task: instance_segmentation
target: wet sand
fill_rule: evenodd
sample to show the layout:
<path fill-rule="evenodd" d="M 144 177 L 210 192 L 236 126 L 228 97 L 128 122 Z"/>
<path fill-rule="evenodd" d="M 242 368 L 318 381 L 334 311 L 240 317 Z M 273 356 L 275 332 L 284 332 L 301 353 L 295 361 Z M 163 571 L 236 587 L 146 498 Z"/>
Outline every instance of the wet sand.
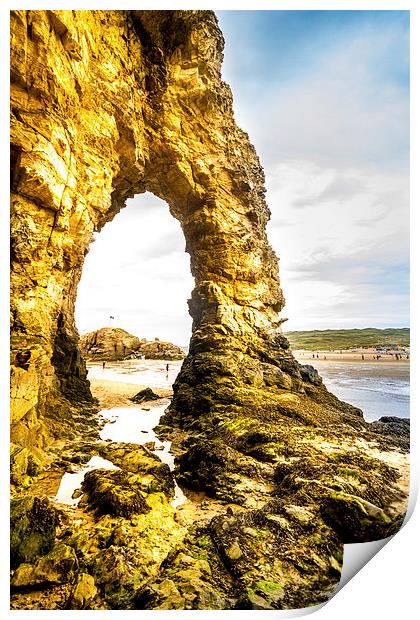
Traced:
<path fill-rule="evenodd" d="M 385 415 L 409 416 L 409 398 L 408 393 L 409 363 L 404 360 L 399 362 L 394 359 L 368 360 L 362 361 L 357 354 L 329 354 L 327 360 L 313 358 L 306 352 L 303 356 L 295 355 L 299 362 L 313 365 L 320 373 L 327 387 L 340 398 L 363 409 L 365 419 L 371 421 Z M 128 399 L 146 387 L 151 387 L 156 393 L 165 398 L 172 397 L 172 385 L 168 386 L 168 382 L 174 380 L 183 362 L 171 362 L 168 378 L 164 363 L 151 360 L 131 360 L 127 362 L 108 363 L 104 371 L 101 364 L 88 364 L 92 393 L 99 400 L 101 408 L 126 407 L 140 408 Z M 358 446 L 352 445 L 345 446 L 350 451 L 358 448 L 394 467 L 399 471 L 401 477 L 397 485 L 401 491 L 400 503 L 405 503 L 408 495 L 409 473 L 409 455 L 398 452 L 384 452 L 360 438 Z M 188 492 L 189 502 L 179 507 L 183 512 L 187 521 L 193 515 L 197 520 L 197 511 L 204 520 L 208 519 L 209 508 L 206 496 Z M 330 448 L 335 450 L 342 449 L 343 445 L 330 444 Z M 160 403 L 146 403 L 143 408 L 156 407 Z M 328 450 L 328 445 L 317 440 L 317 445 Z M 203 501 L 203 510 L 197 510 L 201 501 Z M 177 453 L 177 445 L 171 448 Z M 401 508 L 396 502 L 396 508 Z"/>
<path fill-rule="evenodd" d="M 342 400 L 350 403 L 363 410 L 364 416 L 367 421 L 372 421 L 383 416 L 393 416 L 409 418 L 410 414 L 410 367 L 408 362 L 388 360 L 384 362 L 374 360 L 342 359 L 339 355 L 332 359 L 299 359 L 300 364 L 309 364 L 316 368 L 321 376 L 327 388 Z"/>

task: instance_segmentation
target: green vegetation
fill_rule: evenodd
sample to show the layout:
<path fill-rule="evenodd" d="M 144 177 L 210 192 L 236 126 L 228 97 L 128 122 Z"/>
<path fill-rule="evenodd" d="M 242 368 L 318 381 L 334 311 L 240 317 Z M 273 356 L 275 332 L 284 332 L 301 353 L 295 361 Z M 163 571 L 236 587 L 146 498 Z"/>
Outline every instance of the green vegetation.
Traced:
<path fill-rule="evenodd" d="M 292 349 L 320 350 L 348 349 L 362 347 L 382 347 L 392 345 L 397 345 L 405 347 L 410 345 L 410 328 L 390 328 L 384 329 L 366 328 L 365 329 L 331 330 L 295 331 L 285 332 L 285 334 L 289 341 Z"/>

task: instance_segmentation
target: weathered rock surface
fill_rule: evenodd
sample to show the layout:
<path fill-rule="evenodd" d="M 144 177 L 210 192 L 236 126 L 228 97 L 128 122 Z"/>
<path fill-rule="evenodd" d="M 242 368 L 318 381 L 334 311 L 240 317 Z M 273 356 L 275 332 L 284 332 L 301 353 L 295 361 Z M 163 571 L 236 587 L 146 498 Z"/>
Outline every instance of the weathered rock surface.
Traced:
<path fill-rule="evenodd" d="M 186 356 L 185 352 L 179 347 L 172 343 L 156 339 L 151 341 L 142 342 L 140 347 L 137 353 L 144 355 L 146 359 L 180 360 L 185 358 Z"/>
<path fill-rule="evenodd" d="M 134 513 L 147 513 L 150 509 L 145 500 L 145 494 L 142 489 L 141 478 L 133 474 L 118 470 L 112 471 L 98 469 L 87 473 L 85 477 L 82 489 L 86 491 L 90 502 L 99 512 L 112 514 L 116 516 L 121 516 L 128 517 Z"/>
<path fill-rule="evenodd" d="M 393 416 L 385 416 L 371 423 L 372 430 L 387 436 L 398 437 L 402 448 L 409 449 L 410 443 L 410 420 Z"/>
<path fill-rule="evenodd" d="M 219 382 L 239 391 L 244 386 L 264 387 L 261 364 L 267 363 L 291 376 L 290 389 L 299 391 L 301 382 L 297 365 L 280 330 L 279 312 L 284 302 L 279 287 L 277 260 L 267 241 L 265 227 L 269 214 L 264 198 L 264 174 L 253 147 L 234 121 L 230 88 L 220 80 L 223 40 L 214 15 L 211 11 L 103 11 L 74 12 L 58 11 L 13 11 L 12 16 L 12 182 L 13 204 L 12 227 L 12 371 L 13 431 L 25 445 L 39 441 L 49 425 L 41 420 L 67 398 L 73 401 L 90 399 L 85 368 L 77 347 L 77 334 L 74 323 L 74 301 L 83 263 L 94 230 L 100 230 L 124 205 L 128 197 L 148 190 L 167 201 L 171 214 L 181 221 L 196 283 L 189 306 L 194 322 L 190 356 L 177 382 L 174 405 L 194 418 L 201 413 L 203 390 L 217 402 Z M 191 374 L 191 364 L 198 362 L 200 369 Z"/>
<path fill-rule="evenodd" d="M 327 599 L 338 580 L 344 543 L 384 537 L 397 530 L 405 510 L 406 491 L 400 485 L 406 438 L 399 424 L 368 425 L 359 410 L 330 394 L 317 373 L 296 363 L 280 325 L 284 300 L 279 285 L 277 258 L 266 240 L 267 218 L 263 170 L 247 135 L 235 125 L 230 88 L 221 80 L 223 37 L 211 11 L 15 11 L 11 12 L 12 330 L 11 374 L 13 463 L 14 480 L 36 494 L 30 455 L 45 452 L 54 439 L 58 440 L 55 466 L 62 467 L 61 453 L 71 452 L 72 463 L 83 462 L 87 450 L 108 457 L 121 471 L 92 472 L 86 479 L 87 502 L 76 512 L 63 513 L 69 522 L 56 533 L 56 511 L 38 497 L 16 497 L 12 503 L 12 563 L 18 584 L 31 578 L 33 567 L 58 543 L 76 551 L 80 573 L 92 575 L 88 594 L 71 599 L 74 584 L 56 583 L 45 592 L 15 593 L 12 607 L 53 609 L 85 604 L 97 609 L 278 609 L 317 604 Z M 179 482 L 192 491 L 190 514 L 171 507 L 173 478 L 143 448 L 99 444 L 92 423 L 92 400 L 74 321 L 74 305 L 83 262 L 93 236 L 123 208 L 127 198 L 147 190 L 162 198 L 183 228 L 195 283 L 188 306 L 194 325 L 189 353 L 175 384 L 173 401 L 158 431 L 176 442 Z"/>
<path fill-rule="evenodd" d="M 11 523 L 11 566 L 15 567 L 23 562 L 30 563 L 39 557 L 47 553 L 53 547 L 58 520 L 56 512 L 54 508 L 46 498 L 40 498 L 27 495 L 11 499 L 10 517 Z"/>
<path fill-rule="evenodd" d="M 77 578 L 77 580 L 71 593 L 68 604 L 69 609 L 87 609 L 97 594 L 97 590 L 94 579 L 92 576 L 86 573 L 80 573 Z"/>
<path fill-rule="evenodd" d="M 63 544 L 58 544 L 46 555 L 40 558 L 34 566 L 23 563 L 18 567 L 13 576 L 11 583 L 12 587 L 17 588 L 26 588 L 43 585 L 48 586 L 72 582 L 78 567 L 78 562 L 76 554 L 72 548 Z"/>
<path fill-rule="evenodd" d="M 37 475 L 40 472 L 42 464 L 41 460 L 31 451 L 21 446 L 11 443 L 10 448 L 10 466 L 11 482 L 18 487 L 24 487 L 29 485 L 32 477 Z"/>

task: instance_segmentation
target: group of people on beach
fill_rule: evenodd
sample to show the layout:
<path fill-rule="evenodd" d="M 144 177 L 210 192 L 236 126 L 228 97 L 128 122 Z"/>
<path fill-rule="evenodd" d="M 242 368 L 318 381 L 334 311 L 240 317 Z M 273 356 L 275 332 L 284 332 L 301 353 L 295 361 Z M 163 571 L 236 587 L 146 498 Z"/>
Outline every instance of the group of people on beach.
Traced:
<path fill-rule="evenodd" d="M 391 353 L 393 354 L 388 353 L 387 356 L 392 355 L 398 361 L 405 359 L 409 360 L 409 354 L 404 352 L 404 356 L 402 353 Z M 378 361 L 382 358 L 381 354 L 376 353 L 372 356 L 374 360 Z M 312 359 L 320 359 L 320 357 L 318 353 L 313 353 L 312 355 Z M 365 359 L 365 354 L 361 353 L 361 360 L 364 361 Z M 325 354 L 323 357 L 324 360 L 328 360 Z M 340 351 L 338 352 L 341 354 L 344 352 Z"/>

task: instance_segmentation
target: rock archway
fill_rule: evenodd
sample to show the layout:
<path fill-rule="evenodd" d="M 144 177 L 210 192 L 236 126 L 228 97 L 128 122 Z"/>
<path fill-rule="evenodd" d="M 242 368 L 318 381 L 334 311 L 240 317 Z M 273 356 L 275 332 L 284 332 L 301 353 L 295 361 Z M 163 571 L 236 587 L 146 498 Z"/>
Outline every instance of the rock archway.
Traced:
<path fill-rule="evenodd" d="M 234 122 L 231 90 L 221 79 L 223 36 L 211 11 L 22 11 L 11 12 L 11 85 L 12 257 L 11 285 L 12 347 L 11 357 L 12 435 L 16 468 L 31 478 L 15 480 L 18 492 L 36 474 L 33 457 L 41 457 L 54 438 L 71 437 L 72 414 L 92 402 L 85 366 L 78 350 L 73 308 L 84 259 L 93 233 L 114 217 L 129 197 L 147 190 L 166 201 L 184 233 L 195 283 L 189 304 L 193 327 L 190 349 L 174 387 L 174 399 L 160 426 L 160 434 L 181 436 L 177 478 L 187 488 L 206 493 L 214 502 L 213 520 L 198 510 L 183 526 L 162 494 L 143 510 L 163 510 L 167 537 L 151 529 L 154 557 L 140 518 L 127 521 L 125 533 L 107 518 L 71 537 L 66 551 L 75 560 L 73 546 L 91 573 L 79 579 L 95 579 L 99 588 L 97 608 L 249 608 L 266 609 L 301 607 L 325 601 L 339 577 L 343 543 L 379 539 L 397 530 L 405 510 L 405 490 L 396 484 L 400 474 L 381 453 L 407 447 L 406 438 L 395 437 L 385 424 L 373 427 L 365 422 L 360 411 L 329 394 L 314 368 L 298 366 L 282 333 L 279 313 L 284 303 L 279 284 L 277 260 L 267 240 L 265 229 L 269 214 L 264 197 L 264 175 L 253 146 Z M 13 576 L 16 587 L 28 586 L 28 564 Z M 29 498 L 17 501 L 18 510 L 36 510 L 35 491 Z M 122 539 L 144 551 L 120 555 Z M 118 472 L 120 482 L 133 479 L 138 469 Z M 118 446 L 113 458 L 129 467 Z M 135 464 L 150 457 L 129 452 Z M 19 540 L 18 562 L 25 561 Z M 117 578 L 112 571 L 117 564 L 122 572 Z M 61 543 L 51 553 L 63 552 Z M 105 480 L 118 480 L 111 472 Z M 48 545 L 53 545 L 53 526 Z"/>
<path fill-rule="evenodd" d="M 297 393 L 301 388 L 300 374 L 279 327 L 283 299 L 279 286 L 277 260 L 267 241 L 265 227 L 269 214 L 264 197 L 264 175 L 253 146 L 234 121 L 230 88 L 220 80 L 223 40 L 212 12 L 126 12 L 16 11 L 12 15 L 12 156 L 13 160 L 12 273 L 13 357 L 12 403 L 13 437 L 27 444 L 40 443 L 39 415 L 65 406 L 65 401 L 90 400 L 84 365 L 78 352 L 73 312 L 77 286 L 91 237 L 123 207 L 127 198 L 148 190 L 166 201 L 172 213 L 181 223 L 196 285 L 189 304 L 194 326 L 190 353 L 177 384 L 174 407 L 192 419 L 217 403 L 219 390 L 234 392 L 241 403 L 241 389 L 272 387 Z"/>

